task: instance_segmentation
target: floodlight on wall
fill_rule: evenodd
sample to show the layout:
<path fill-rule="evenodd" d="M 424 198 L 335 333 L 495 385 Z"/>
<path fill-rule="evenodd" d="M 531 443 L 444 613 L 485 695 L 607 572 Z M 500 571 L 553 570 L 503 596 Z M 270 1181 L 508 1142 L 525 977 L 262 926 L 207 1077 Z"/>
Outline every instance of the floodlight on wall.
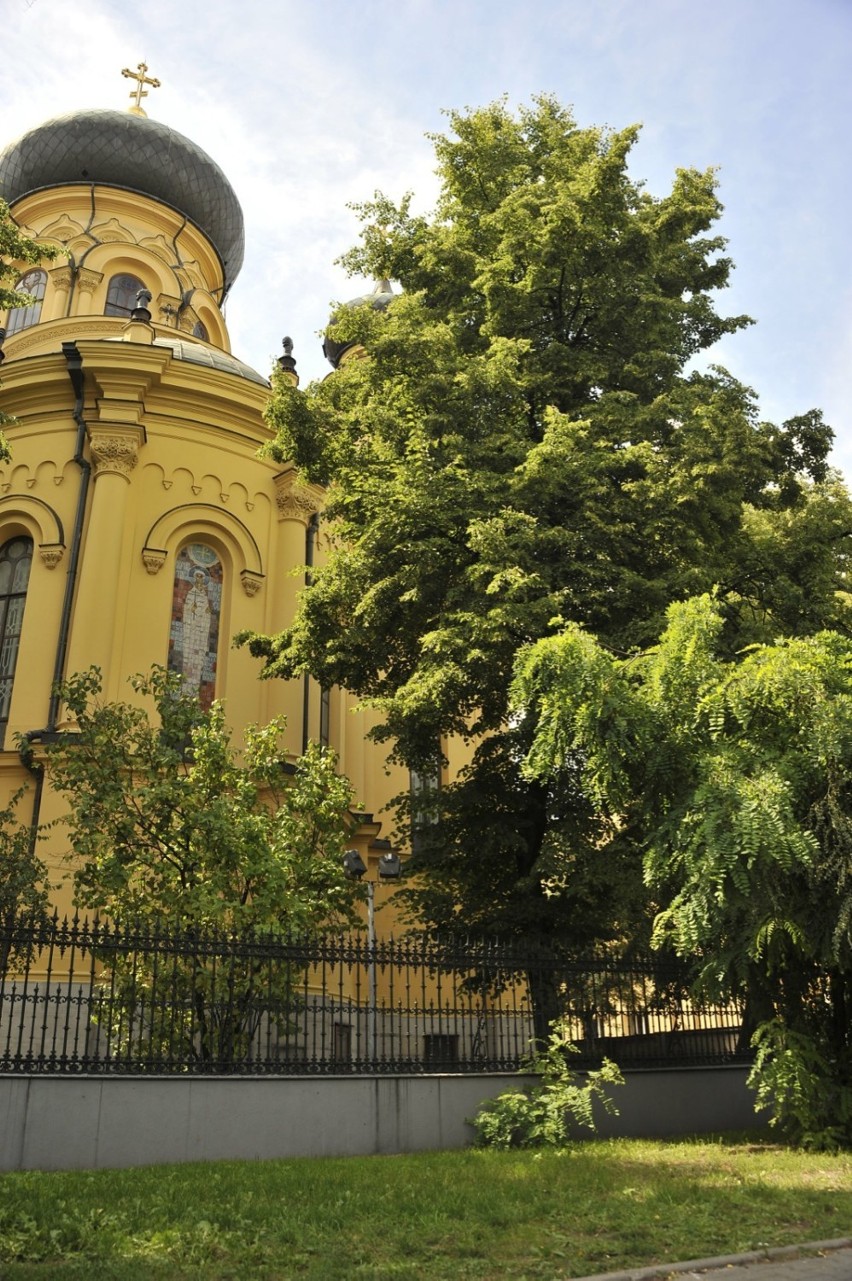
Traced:
<path fill-rule="evenodd" d="M 353 879 L 359 879 L 366 873 L 367 867 L 358 851 L 354 849 L 347 849 L 343 855 L 343 868 L 346 875 Z"/>
<path fill-rule="evenodd" d="M 399 879 L 401 875 L 401 861 L 398 855 L 390 850 L 381 855 L 378 865 L 378 873 L 380 878 L 386 880 Z"/>

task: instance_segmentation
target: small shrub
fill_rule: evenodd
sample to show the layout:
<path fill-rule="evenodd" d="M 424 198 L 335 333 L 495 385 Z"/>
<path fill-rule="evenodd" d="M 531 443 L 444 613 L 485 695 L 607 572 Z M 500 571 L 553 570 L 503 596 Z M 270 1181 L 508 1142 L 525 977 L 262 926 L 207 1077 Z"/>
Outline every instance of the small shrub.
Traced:
<path fill-rule="evenodd" d="M 483 1105 L 471 1123 L 477 1132 L 476 1144 L 501 1149 L 565 1145 L 572 1123 L 595 1131 L 593 1104 L 596 1098 L 608 1113 L 617 1115 L 618 1111 L 605 1087 L 625 1084 L 620 1070 L 611 1060 L 605 1059 L 601 1068 L 587 1073 L 583 1084 L 578 1084 L 567 1057 L 578 1050 L 570 1041 L 563 1021 L 553 1023 L 546 1049 L 532 1056 L 524 1069 L 541 1076 L 541 1084 L 522 1090 L 509 1090 Z"/>

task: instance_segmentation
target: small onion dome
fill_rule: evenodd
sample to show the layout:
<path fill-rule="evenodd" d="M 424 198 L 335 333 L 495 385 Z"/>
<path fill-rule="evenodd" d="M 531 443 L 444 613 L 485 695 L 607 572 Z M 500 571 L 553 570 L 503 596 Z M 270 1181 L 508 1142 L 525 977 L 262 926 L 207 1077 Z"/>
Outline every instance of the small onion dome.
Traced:
<path fill-rule="evenodd" d="M 358 297 L 346 302 L 343 306 L 348 309 L 368 305 L 377 310 L 384 310 L 396 295 L 394 293 L 388 280 L 384 279 L 378 282 L 372 292 Z M 332 339 L 326 334 L 323 341 L 323 353 L 334 369 L 338 369 L 344 354 L 357 344 L 352 340 L 338 342 Z M 333 324 L 336 316 L 332 316 L 330 323 Z"/>
<path fill-rule="evenodd" d="M 9 205 L 34 191 L 71 184 L 94 184 L 136 192 L 153 198 L 185 215 L 207 236 L 220 257 L 227 290 L 242 267 L 244 252 L 244 221 L 240 204 L 224 172 L 199 146 L 175 130 L 146 116 L 112 110 L 88 110 L 71 113 L 39 125 L 0 151 L 0 195 Z"/>

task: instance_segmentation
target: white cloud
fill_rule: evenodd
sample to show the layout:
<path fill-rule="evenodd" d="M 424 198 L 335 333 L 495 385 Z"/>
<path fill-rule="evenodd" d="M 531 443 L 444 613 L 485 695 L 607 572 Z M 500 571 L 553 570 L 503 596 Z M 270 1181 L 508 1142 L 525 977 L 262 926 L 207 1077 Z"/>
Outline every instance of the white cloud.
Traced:
<path fill-rule="evenodd" d="M 326 320 L 329 302 L 360 291 L 332 261 L 353 242 L 358 226 L 345 202 L 367 198 L 377 186 L 395 196 L 412 187 L 427 205 L 434 195 L 431 148 L 422 133 L 445 127 L 440 108 L 480 105 L 506 92 L 515 103 L 547 90 L 574 104 L 580 124 L 646 122 L 633 167 L 655 193 L 666 190 L 675 166 L 720 164 L 726 233 L 739 268 L 722 309 L 756 314 L 760 327 L 722 345 L 733 371 L 758 388 L 767 414 L 783 418 L 823 399 L 841 436 L 852 434 L 852 389 L 847 375 L 852 291 L 847 224 L 852 192 L 845 136 L 852 100 L 846 55 L 852 35 L 852 8 L 831 0 L 779 0 L 771 6 L 721 0 L 700 16 L 689 0 L 597 0 L 544 0 L 526 7 L 504 0 L 367 0 L 356 6 L 261 0 L 152 0 L 137 7 L 111 0 L 5 0 L 2 134 L 8 139 L 54 114 L 88 106 L 124 107 L 130 87 L 119 71 L 144 59 L 163 85 L 146 100 L 150 114 L 193 138 L 221 164 L 244 205 L 248 237 L 247 263 L 228 304 L 235 353 L 265 371 L 285 332 L 292 334 L 303 378 L 325 371 L 315 332 Z"/>

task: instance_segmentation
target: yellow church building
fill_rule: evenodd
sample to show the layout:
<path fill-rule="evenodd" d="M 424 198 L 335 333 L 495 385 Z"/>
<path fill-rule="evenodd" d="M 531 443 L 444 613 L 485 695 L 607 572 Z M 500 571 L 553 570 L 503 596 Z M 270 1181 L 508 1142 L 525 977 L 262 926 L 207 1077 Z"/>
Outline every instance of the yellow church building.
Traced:
<path fill-rule="evenodd" d="M 204 705 L 221 698 L 237 738 L 245 725 L 287 715 L 287 753 L 295 758 L 312 739 L 333 746 L 361 805 L 351 843 L 373 869 L 381 853 L 382 807 L 409 782 L 399 770 L 387 772 L 381 751 L 364 743 L 370 720 L 342 690 L 322 690 L 310 681 L 259 680 L 260 663 L 231 641 L 242 630 L 274 634 L 291 622 L 304 576 L 299 570 L 322 552 L 318 518 L 323 494 L 259 452 L 272 435 L 263 418 L 268 380 L 232 354 L 222 306 L 239 274 L 244 250 L 243 215 L 236 195 L 220 167 L 195 143 L 143 112 L 147 67 L 140 63 L 131 110 L 84 110 L 48 121 L 0 150 L 0 192 L 22 233 L 61 252 L 53 261 L 22 269 L 17 285 L 34 300 L 2 316 L 0 408 L 17 420 L 8 433 L 12 460 L 0 468 L 0 788 L 4 797 L 31 779 L 16 746 L 16 736 L 27 735 L 35 747 L 63 729 L 63 710 L 52 690 L 57 680 L 95 665 L 101 669 L 106 699 L 132 699 L 128 678 L 159 663 L 179 672 Z M 31 786 L 37 820 L 47 822 L 58 814 L 58 799 Z M 280 367 L 297 382 L 288 339 Z M 67 888 L 58 902 L 61 910 L 71 905 Z"/>

